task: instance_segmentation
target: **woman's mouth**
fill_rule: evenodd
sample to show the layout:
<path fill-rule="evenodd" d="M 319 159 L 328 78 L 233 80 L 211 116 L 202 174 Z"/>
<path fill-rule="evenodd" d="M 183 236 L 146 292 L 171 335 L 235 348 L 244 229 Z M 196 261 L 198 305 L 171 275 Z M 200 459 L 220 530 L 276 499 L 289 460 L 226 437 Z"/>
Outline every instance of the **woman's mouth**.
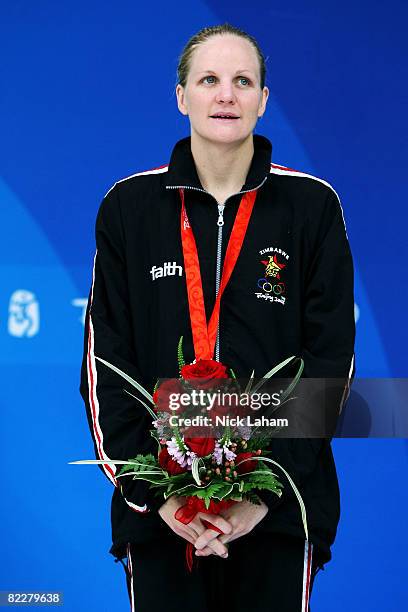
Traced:
<path fill-rule="evenodd" d="M 217 114 L 209 117 L 218 120 L 216 121 L 227 122 L 232 122 L 237 120 L 241 117 L 238 116 L 226 114 L 227 115 L 221 114 Z"/>

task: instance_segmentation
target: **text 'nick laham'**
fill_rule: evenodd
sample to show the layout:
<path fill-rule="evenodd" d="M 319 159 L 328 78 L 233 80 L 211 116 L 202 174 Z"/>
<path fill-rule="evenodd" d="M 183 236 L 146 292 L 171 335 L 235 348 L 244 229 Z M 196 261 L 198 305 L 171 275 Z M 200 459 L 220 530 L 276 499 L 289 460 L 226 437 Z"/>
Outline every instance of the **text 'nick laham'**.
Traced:
<path fill-rule="evenodd" d="M 155 265 L 151 268 L 150 273 L 152 276 L 152 281 L 162 277 L 169 276 L 173 276 L 177 274 L 182 277 L 182 266 L 177 264 L 174 260 L 173 262 L 164 262 L 163 266 L 155 266 Z"/>

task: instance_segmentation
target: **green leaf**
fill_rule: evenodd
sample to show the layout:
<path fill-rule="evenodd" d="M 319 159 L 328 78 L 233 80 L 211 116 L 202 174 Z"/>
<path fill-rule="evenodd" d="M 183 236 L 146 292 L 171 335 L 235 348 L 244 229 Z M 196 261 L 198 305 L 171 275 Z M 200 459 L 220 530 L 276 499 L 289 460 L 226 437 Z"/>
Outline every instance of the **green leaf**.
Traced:
<path fill-rule="evenodd" d="M 252 503 L 256 505 L 261 505 L 261 500 L 257 494 L 250 491 L 251 492 L 249 492 L 245 494 L 245 498 Z"/>
<path fill-rule="evenodd" d="M 211 483 L 205 488 L 198 490 L 196 495 L 201 498 L 206 499 L 206 498 L 211 499 L 214 495 L 216 493 L 220 491 L 225 488 L 224 483 L 220 482 L 213 482 L 215 483 Z"/>
<path fill-rule="evenodd" d="M 109 368 L 121 376 L 129 383 L 133 386 L 142 394 L 152 403 L 153 403 L 152 397 L 138 382 L 133 379 L 127 374 L 112 364 L 105 360 L 95 355 L 95 359 L 96 359 L 103 363 Z"/>
<path fill-rule="evenodd" d="M 139 454 L 134 458 L 129 459 L 130 461 L 141 462 L 152 465 L 157 465 L 157 463 L 156 459 L 152 453 L 150 453 L 146 455 Z"/>
<path fill-rule="evenodd" d="M 275 474 L 270 469 L 266 468 L 267 469 L 260 469 L 241 475 L 241 484 L 243 492 L 248 492 L 254 489 L 266 489 L 279 494 L 282 487 L 283 487 L 282 483 L 277 479 Z"/>
<path fill-rule="evenodd" d="M 244 392 L 246 394 L 250 392 L 252 385 L 254 377 L 254 370 L 253 370 Z"/>
<path fill-rule="evenodd" d="M 177 426 L 172 426 L 172 431 L 176 440 L 178 447 L 180 451 L 184 452 L 187 448 L 184 442 Z"/>
<path fill-rule="evenodd" d="M 157 464 L 155 457 L 151 453 L 146 456 L 139 454 L 134 458 L 130 458 L 129 461 L 130 463 L 125 466 L 121 470 L 119 474 L 131 471 L 137 472 L 152 471 L 152 469 L 159 474 L 164 472 Z"/>
<path fill-rule="evenodd" d="M 157 416 L 155 412 L 144 402 L 133 394 L 128 391 L 129 390 L 124 389 L 125 392 L 129 395 L 135 399 L 139 402 L 146 408 L 153 420 L 157 420 Z"/>
<path fill-rule="evenodd" d="M 293 360 L 299 360 L 300 364 L 297 372 L 292 382 L 286 390 L 283 395 L 285 397 L 291 392 L 296 385 L 300 378 L 304 367 L 304 360 L 293 355 L 285 360 L 278 364 L 264 375 L 262 379 L 258 382 L 252 390 L 252 394 L 253 393 L 257 392 L 261 386 L 265 383 L 266 379 L 267 379 L 273 376 L 290 362 Z"/>
<path fill-rule="evenodd" d="M 282 493 L 281 489 L 274 483 L 250 483 L 250 482 L 244 484 L 244 492 L 246 493 L 254 489 L 263 490 L 268 490 L 274 493 L 278 494 L 279 497 Z"/>
<path fill-rule="evenodd" d="M 127 464 L 129 465 L 124 465 L 120 470 L 117 475 L 119 476 L 120 475 L 126 472 L 130 471 L 134 471 L 134 465 L 132 464 Z"/>
<path fill-rule="evenodd" d="M 227 425 L 224 429 L 223 435 L 219 443 L 221 448 L 222 447 L 231 439 L 231 430 L 230 426 Z"/>
<path fill-rule="evenodd" d="M 163 475 L 163 480 L 161 481 L 156 478 L 158 477 L 145 475 L 144 473 L 140 473 L 133 476 L 133 480 L 141 480 L 146 481 L 151 483 L 151 487 L 152 485 L 156 486 L 165 487 L 166 482 L 165 477 L 165 475 Z"/>
<path fill-rule="evenodd" d="M 178 363 L 180 374 L 182 368 L 185 364 L 185 360 L 184 358 L 182 344 L 183 340 L 183 336 L 181 336 L 179 341 L 177 351 Z"/>

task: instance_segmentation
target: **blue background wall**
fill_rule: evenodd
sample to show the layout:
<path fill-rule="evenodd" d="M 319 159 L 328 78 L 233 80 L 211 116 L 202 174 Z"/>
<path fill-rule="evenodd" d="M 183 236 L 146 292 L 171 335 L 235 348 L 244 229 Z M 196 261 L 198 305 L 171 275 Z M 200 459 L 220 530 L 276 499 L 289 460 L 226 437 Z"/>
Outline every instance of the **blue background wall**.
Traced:
<path fill-rule="evenodd" d="M 189 36 L 202 27 L 228 20 L 256 35 L 268 59 L 269 110 L 256 129 L 273 140 L 273 160 L 331 181 L 341 197 L 356 268 L 357 375 L 407 377 L 406 350 L 408 337 L 405 312 L 407 300 L 406 193 L 407 135 L 404 129 L 407 93 L 405 72 L 407 5 L 404 1 L 373 2 L 291 2 L 290 7 L 274 0 L 253 3 L 231 2 L 156 2 L 150 3 L 121 2 L 117 9 L 108 1 L 85 3 L 24 2 L 2 3 L 0 25 L 2 68 L 0 100 L 0 327 L 2 392 L 0 442 L 2 486 L 0 517 L 2 550 L 0 589 L 64 590 L 66 611 L 127 610 L 128 604 L 123 570 L 109 554 L 111 486 L 95 466 L 67 466 L 68 461 L 94 456 L 78 385 L 82 343 L 82 309 L 91 281 L 94 221 L 101 198 L 116 179 L 167 162 L 174 142 L 188 133 L 188 121 L 178 113 L 173 92 L 178 53 Z M 317 578 L 312 612 L 402 610 L 408 594 L 405 572 L 408 529 L 406 520 L 408 447 L 404 439 L 336 439 L 333 444 L 342 491 L 342 516 L 332 561 Z M 39 307 L 40 327 L 34 336 L 12 336 L 8 326 L 11 295 L 24 288 Z"/>

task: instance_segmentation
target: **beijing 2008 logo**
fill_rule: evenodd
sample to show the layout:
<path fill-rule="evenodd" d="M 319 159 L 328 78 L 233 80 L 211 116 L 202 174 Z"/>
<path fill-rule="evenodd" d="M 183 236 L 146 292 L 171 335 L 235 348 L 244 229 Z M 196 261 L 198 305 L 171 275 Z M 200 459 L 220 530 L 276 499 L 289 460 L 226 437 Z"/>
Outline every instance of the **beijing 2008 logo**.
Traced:
<path fill-rule="evenodd" d="M 277 247 L 268 247 L 259 251 L 260 255 L 267 255 L 267 259 L 262 259 L 261 262 L 265 267 L 264 273 L 263 277 L 259 278 L 257 282 L 257 288 L 262 290 L 255 292 L 256 297 L 267 301 L 280 303 L 284 306 L 286 299 L 285 295 L 286 288 L 281 276 L 281 272 L 288 265 L 281 260 L 284 259 L 289 260 L 289 255 L 284 251 Z"/>

